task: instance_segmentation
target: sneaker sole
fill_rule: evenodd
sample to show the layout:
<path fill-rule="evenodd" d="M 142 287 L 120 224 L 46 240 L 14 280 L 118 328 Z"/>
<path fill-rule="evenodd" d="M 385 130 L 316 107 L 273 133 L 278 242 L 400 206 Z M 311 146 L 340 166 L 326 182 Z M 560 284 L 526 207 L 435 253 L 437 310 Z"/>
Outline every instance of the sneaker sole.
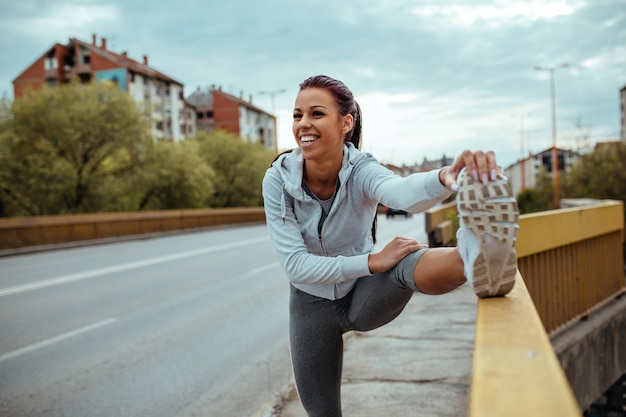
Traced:
<path fill-rule="evenodd" d="M 480 251 L 473 264 L 473 285 L 476 295 L 481 298 L 502 296 L 511 291 L 514 286 L 517 272 L 517 255 L 514 247 L 519 228 L 518 224 L 519 212 L 517 204 L 507 180 L 501 176 L 485 185 L 481 182 L 475 180 L 465 170 L 460 177 L 457 201 L 458 213 L 469 230 L 480 238 Z"/>

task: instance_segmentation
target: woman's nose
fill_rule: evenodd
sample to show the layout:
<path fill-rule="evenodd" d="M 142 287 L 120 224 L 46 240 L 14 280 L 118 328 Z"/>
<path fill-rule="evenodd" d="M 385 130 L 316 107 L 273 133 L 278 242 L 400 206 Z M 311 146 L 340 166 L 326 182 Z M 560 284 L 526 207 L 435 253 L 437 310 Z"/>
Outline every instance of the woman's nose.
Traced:
<path fill-rule="evenodd" d="M 305 115 L 303 115 L 299 121 L 299 125 L 302 127 L 309 127 L 311 126 L 309 117 Z"/>

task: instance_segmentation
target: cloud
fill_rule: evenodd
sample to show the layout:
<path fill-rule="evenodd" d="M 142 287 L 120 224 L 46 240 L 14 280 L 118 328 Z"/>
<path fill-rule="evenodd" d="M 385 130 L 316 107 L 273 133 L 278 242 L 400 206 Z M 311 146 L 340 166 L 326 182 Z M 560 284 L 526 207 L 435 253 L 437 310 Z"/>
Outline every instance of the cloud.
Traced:
<path fill-rule="evenodd" d="M 445 22 L 451 26 L 462 28 L 473 28 L 484 25 L 489 28 L 498 28 L 511 25 L 525 25 L 538 20 L 548 20 L 557 17 L 570 15 L 585 5 L 583 1 L 549 0 L 513 1 L 497 2 L 487 1 L 471 4 L 464 2 L 425 5 L 416 7 L 411 10 L 414 15 L 427 21 L 432 20 L 440 24 Z"/>
<path fill-rule="evenodd" d="M 504 164 L 519 158 L 520 119 L 516 115 L 530 113 L 523 122 L 527 145 L 536 152 L 549 145 L 551 138 L 549 73 L 534 71 L 534 65 L 550 66 L 568 62 L 571 67 L 557 71 L 557 126 L 560 141 L 589 130 L 593 140 L 613 140 L 619 135 L 620 123 L 618 90 L 626 84 L 626 0 L 449 0 L 385 0 L 329 2 L 322 7 L 316 0 L 302 0 L 296 7 L 287 0 L 186 1 L 176 5 L 145 0 L 62 0 L 59 6 L 45 0 L 0 1 L 6 3 L 0 18 L 0 93 L 12 90 L 11 80 L 55 42 L 66 42 L 70 36 L 89 41 L 92 33 L 107 37 L 110 50 L 127 52 L 136 59 L 148 53 L 151 65 L 184 84 L 187 95 L 198 86 L 222 85 L 227 92 L 254 96 L 254 103 L 267 111 L 272 108 L 271 99 L 257 92 L 288 90 L 274 97 L 279 126 L 278 137 L 280 147 L 292 147 L 291 114 L 299 82 L 314 74 L 326 74 L 344 81 L 361 103 L 364 114 L 364 140 L 380 160 L 401 163 L 453 154 L 465 148 L 494 148 Z"/>
<path fill-rule="evenodd" d="M 80 4 L 62 3 L 47 7 L 23 8 L 20 14 L 18 10 L 17 16 L 10 16 L 1 20 L 2 24 L 7 32 L 39 41 L 51 42 L 50 34 L 64 34 L 78 32 L 92 28 L 97 24 L 107 23 L 106 24 L 121 22 L 120 11 L 116 5 L 96 4 Z M 54 41 L 63 41 L 68 36 L 62 36 L 61 38 Z"/>
<path fill-rule="evenodd" d="M 586 59 L 581 64 L 582 68 L 590 70 L 597 70 L 615 67 L 626 67 L 626 46 L 618 45 L 617 46 Z M 624 71 L 621 71 L 621 76 L 624 76 Z"/>

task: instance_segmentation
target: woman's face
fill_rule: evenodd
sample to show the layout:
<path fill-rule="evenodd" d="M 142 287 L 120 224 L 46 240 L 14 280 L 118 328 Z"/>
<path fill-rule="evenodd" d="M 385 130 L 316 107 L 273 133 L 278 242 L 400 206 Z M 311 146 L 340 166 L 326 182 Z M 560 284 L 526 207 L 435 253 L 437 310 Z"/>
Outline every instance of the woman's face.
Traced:
<path fill-rule="evenodd" d="M 327 158 L 329 153 L 343 152 L 343 145 L 345 134 L 351 130 L 353 121 L 351 115 L 341 116 L 335 99 L 330 92 L 322 88 L 306 88 L 297 94 L 293 115 L 293 133 L 296 141 L 305 159 Z"/>

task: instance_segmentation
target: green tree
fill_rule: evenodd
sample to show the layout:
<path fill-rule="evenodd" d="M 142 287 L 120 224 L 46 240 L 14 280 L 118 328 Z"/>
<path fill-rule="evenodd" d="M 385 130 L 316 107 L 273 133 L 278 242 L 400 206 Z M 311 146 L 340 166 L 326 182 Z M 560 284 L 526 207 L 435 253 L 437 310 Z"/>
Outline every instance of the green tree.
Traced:
<path fill-rule="evenodd" d="M 552 179 L 546 170 L 542 167 L 537 175 L 536 184 L 535 188 L 531 189 L 527 189 L 521 192 L 517 196 L 517 200 L 519 208 L 521 214 L 550 210 L 555 209 L 553 199 L 554 191 Z"/>
<path fill-rule="evenodd" d="M 8 142 L 9 132 L 9 128 L 8 123 L 11 118 L 11 103 L 5 92 L 0 100 L 0 168 L 6 164 L 9 150 L 6 144 Z M 5 203 L 6 196 L 0 191 L 0 217 L 3 217 L 7 216 L 7 211 Z"/>
<path fill-rule="evenodd" d="M 207 202 L 213 194 L 215 189 L 214 181 L 215 175 L 214 171 L 201 157 L 199 153 L 199 144 L 194 141 L 185 141 L 180 143 L 166 142 L 159 142 L 150 146 L 144 170 L 138 174 L 132 187 L 139 192 L 128 193 L 137 199 L 133 204 L 139 210 L 177 209 L 188 208 L 201 208 L 207 206 Z"/>
<path fill-rule="evenodd" d="M 580 160 L 574 165 L 564 181 L 563 192 L 568 198 L 585 198 L 612 199 L 626 201 L 626 143 L 616 142 L 599 146 L 592 152 L 582 156 Z"/>
<path fill-rule="evenodd" d="M 45 88 L 40 91 L 29 93 L 15 100 L 11 106 L 10 117 L 1 122 L 0 137 L 0 194 L 7 215 L 37 215 L 99 211 L 101 206 L 117 197 L 111 182 L 140 168 L 142 150 L 150 141 L 146 124 L 136 105 L 128 95 L 115 88 L 98 83 L 86 84 L 70 83 L 56 88 Z"/>
<path fill-rule="evenodd" d="M 262 183 L 263 177 L 273 157 L 273 153 L 268 150 L 260 144 L 244 142 L 240 137 L 221 131 L 207 133 L 201 133 L 195 138 L 200 146 L 200 155 L 215 172 L 215 192 L 208 202 L 211 207 L 222 207 L 255 206 L 262 205 Z"/>

